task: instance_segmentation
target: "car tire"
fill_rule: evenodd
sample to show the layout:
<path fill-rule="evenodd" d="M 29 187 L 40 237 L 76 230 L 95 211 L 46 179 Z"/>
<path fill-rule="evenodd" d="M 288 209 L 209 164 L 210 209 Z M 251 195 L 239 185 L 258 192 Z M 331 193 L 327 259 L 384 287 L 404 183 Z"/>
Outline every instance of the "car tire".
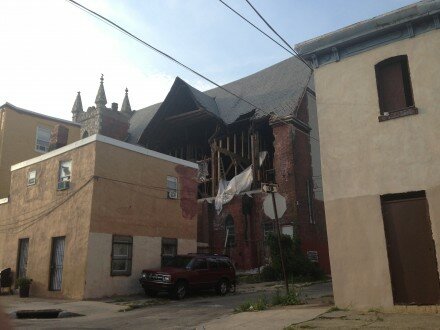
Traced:
<path fill-rule="evenodd" d="M 175 286 L 174 289 L 173 295 L 175 299 L 180 300 L 184 299 L 187 296 L 188 292 L 187 284 L 183 281 L 178 281 Z"/>
<path fill-rule="evenodd" d="M 148 289 L 144 289 L 146 296 L 152 297 L 156 297 L 158 293 L 157 292 L 157 291 L 152 290 Z"/>
<path fill-rule="evenodd" d="M 229 282 L 225 279 L 221 279 L 217 284 L 216 290 L 217 294 L 221 295 L 225 295 L 229 290 Z"/>

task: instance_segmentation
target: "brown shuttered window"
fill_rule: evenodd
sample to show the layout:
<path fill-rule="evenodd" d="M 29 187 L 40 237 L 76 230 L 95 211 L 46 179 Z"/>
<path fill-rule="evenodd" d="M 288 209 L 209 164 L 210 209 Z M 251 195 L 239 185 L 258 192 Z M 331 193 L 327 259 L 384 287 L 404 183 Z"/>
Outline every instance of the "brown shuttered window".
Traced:
<path fill-rule="evenodd" d="M 413 96 L 407 56 L 403 55 L 390 58 L 378 63 L 375 67 L 380 109 L 381 114 L 389 113 L 405 109 L 414 106 Z"/>

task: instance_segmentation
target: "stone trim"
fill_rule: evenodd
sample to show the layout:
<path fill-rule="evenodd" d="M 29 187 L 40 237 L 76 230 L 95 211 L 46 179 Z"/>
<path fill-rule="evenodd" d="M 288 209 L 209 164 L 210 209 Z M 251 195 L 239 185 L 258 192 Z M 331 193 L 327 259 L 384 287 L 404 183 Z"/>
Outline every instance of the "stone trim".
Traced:
<path fill-rule="evenodd" d="M 387 115 L 380 115 L 378 118 L 379 122 L 381 122 L 399 118 L 411 115 L 415 115 L 418 114 L 418 108 L 417 108 L 413 106 L 412 107 L 408 107 L 403 109 L 387 113 L 389 114 Z"/>
<path fill-rule="evenodd" d="M 360 36 L 356 36 L 338 41 L 325 47 L 308 52 L 299 52 L 301 56 L 316 68 L 328 64 L 336 62 L 348 57 L 385 45 L 402 40 L 415 37 L 427 32 L 436 30 L 440 28 L 439 12 L 436 11 L 414 19 L 405 21 L 395 25 L 390 25 L 389 27 L 366 33 Z"/>

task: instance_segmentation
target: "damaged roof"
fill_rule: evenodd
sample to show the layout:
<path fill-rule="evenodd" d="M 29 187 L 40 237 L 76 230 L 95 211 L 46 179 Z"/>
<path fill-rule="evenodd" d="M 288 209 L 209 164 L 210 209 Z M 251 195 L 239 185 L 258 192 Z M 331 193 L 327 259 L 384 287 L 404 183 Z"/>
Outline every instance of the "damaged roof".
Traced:
<path fill-rule="evenodd" d="M 310 69 L 296 57 L 292 57 L 251 75 L 222 86 L 265 111 L 256 111 L 254 118 L 266 117 L 269 113 L 281 116 L 293 115 L 302 98 L 305 89 L 312 86 Z M 220 119 L 226 124 L 231 124 L 241 116 L 254 110 L 254 107 L 218 87 L 204 92 L 198 90 L 177 77 L 171 89 L 177 84 L 185 84 L 197 104 Z M 137 144 L 142 134 L 161 107 L 163 103 L 158 103 L 135 112 L 130 121 L 129 136 L 128 142 Z"/>

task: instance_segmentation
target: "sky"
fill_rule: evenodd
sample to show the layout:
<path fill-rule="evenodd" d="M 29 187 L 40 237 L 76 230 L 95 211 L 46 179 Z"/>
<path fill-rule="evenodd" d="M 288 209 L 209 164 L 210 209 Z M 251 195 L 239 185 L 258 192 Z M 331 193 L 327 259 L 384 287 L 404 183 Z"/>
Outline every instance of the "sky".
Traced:
<path fill-rule="evenodd" d="M 121 106 L 126 86 L 129 91 L 130 103 L 134 111 L 163 100 L 177 75 L 200 91 L 210 89 L 214 86 L 180 67 L 99 20 L 89 15 L 67 1 L 59 0 L 0 0 L 0 105 L 9 102 L 19 107 L 64 119 L 71 119 L 71 111 L 77 92 L 81 92 L 84 110 L 93 105 L 98 88 L 100 75 L 104 73 L 104 84 L 109 108 L 112 101 Z M 76 0 L 81 4 L 112 20 L 140 38 L 164 51 L 218 83 L 222 84 L 239 79 L 288 58 L 291 55 L 261 34 L 216 0 Z M 292 45 L 407 5 L 416 1 L 410 0 L 252 0 L 253 4 L 280 34 Z M 268 33 L 270 32 L 247 4 L 245 0 L 223 0 Z"/>

